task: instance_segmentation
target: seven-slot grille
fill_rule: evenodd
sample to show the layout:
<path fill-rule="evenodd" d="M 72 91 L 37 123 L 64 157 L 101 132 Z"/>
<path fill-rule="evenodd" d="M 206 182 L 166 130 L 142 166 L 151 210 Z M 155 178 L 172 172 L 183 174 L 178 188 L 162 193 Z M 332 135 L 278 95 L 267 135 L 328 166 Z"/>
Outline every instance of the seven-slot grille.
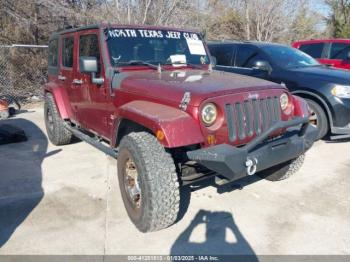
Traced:
<path fill-rule="evenodd" d="M 233 104 L 225 104 L 225 113 L 227 122 L 229 141 L 243 140 L 254 135 L 254 133 L 258 135 L 269 128 L 274 122 L 281 120 L 281 111 L 279 99 L 276 95 L 275 97 L 269 97 L 261 99 L 257 99 L 247 100 L 243 102 L 237 102 Z"/>

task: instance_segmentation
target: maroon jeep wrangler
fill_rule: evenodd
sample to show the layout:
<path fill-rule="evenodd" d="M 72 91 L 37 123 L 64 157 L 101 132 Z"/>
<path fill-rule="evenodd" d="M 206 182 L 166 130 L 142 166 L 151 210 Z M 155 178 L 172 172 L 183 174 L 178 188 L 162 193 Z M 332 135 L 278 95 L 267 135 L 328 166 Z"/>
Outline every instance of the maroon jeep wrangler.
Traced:
<path fill-rule="evenodd" d="M 45 119 L 48 136 L 51 142 L 56 145 L 69 144 L 73 135 L 89 143 L 117 160 L 119 183 L 123 200 L 129 217 L 140 231 L 144 232 L 160 230 L 174 223 L 179 214 L 180 190 L 183 186 L 207 177 L 215 177 L 215 181 L 220 184 L 256 174 L 272 181 L 282 180 L 295 173 L 302 165 L 305 152 L 312 146 L 317 134 L 317 130 L 308 124 L 309 111 L 305 101 L 290 94 L 285 87 L 259 79 L 212 70 L 211 58 L 200 34 L 195 32 L 163 27 L 108 25 L 95 25 L 62 31 L 51 35 L 49 46 L 49 80 L 45 87 Z"/>

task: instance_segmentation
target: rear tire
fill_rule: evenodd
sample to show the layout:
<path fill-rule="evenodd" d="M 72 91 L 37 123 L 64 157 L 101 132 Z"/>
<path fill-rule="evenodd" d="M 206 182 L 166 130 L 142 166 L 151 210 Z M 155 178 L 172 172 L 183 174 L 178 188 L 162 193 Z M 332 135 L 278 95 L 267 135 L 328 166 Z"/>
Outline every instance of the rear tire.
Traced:
<path fill-rule="evenodd" d="M 133 132 L 122 138 L 119 148 L 118 161 L 118 176 L 120 189 L 123 201 L 129 217 L 138 229 L 142 232 L 148 232 L 161 230 L 171 225 L 176 221 L 179 211 L 180 192 L 178 179 L 174 163 L 172 158 L 154 136 L 146 132 Z"/>
<path fill-rule="evenodd" d="M 306 99 L 312 113 L 311 117 L 310 118 L 310 123 L 315 126 L 318 130 L 318 135 L 316 139 L 318 140 L 321 139 L 326 136 L 329 130 L 328 119 L 326 114 L 322 107 L 316 102 L 312 100 L 308 99 Z"/>
<path fill-rule="evenodd" d="M 64 123 L 60 116 L 54 100 L 52 95 L 48 93 L 45 97 L 44 112 L 45 120 L 45 124 L 49 140 L 50 140 L 52 144 L 57 145 L 65 145 L 70 143 L 72 139 L 72 133 L 68 130 L 65 128 Z"/>
<path fill-rule="evenodd" d="M 286 162 L 281 164 L 262 171 L 256 174 L 260 177 L 270 181 L 279 181 L 284 180 L 295 174 L 302 166 L 304 162 L 305 157 L 304 153 L 297 158 Z"/>

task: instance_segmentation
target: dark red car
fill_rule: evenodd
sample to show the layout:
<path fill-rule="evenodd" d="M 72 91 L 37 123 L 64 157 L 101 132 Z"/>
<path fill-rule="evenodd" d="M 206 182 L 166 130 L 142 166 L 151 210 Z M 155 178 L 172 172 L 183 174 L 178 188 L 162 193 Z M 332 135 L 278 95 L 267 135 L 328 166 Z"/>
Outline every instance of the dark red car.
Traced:
<path fill-rule="evenodd" d="M 299 49 L 304 52 L 316 59 L 321 63 L 337 68 L 350 70 L 350 39 L 336 39 L 316 40 L 312 40 L 296 41 L 291 45 L 295 48 Z"/>
<path fill-rule="evenodd" d="M 176 221 L 179 215 L 181 186 L 206 178 L 214 176 L 219 184 L 257 173 L 264 178 L 275 181 L 285 179 L 295 173 L 302 165 L 305 153 L 312 145 L 318 132 L 309 123 L 309 113 L 306 101 L 290 94 L 284 86 L 255 78 L 211 70 L 210 58 L 207 47 L 202 41 L 201 35 L 196 32 L 160 27 L 125 26 L 107 24 L 83 27 L 59 32 L 52 35 L 49 44 L 49 80 L 45 87 L 45 121 L 49 140 L 56 145 L 68 144 L 74 135 L 117 159 L 119 183 L 123 200 L 129 216 L 140 231 L 145 232 L 158 230 L 167 227 Z"/>

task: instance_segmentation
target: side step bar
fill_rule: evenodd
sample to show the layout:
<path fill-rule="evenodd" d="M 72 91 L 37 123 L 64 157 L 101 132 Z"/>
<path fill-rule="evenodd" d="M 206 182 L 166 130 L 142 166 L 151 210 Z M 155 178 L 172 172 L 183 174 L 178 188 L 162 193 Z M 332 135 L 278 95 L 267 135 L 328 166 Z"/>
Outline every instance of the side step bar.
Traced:
<path fill-rule="evenodd" d="M 330 139 L 334 141 L 335 140 L 349 139 L 350 138 L 350 134 L 346 134 L 344 135 L 335 135 L 330 137 Z"/>
<path fill-rule="evenodd" d="M 82 132 L 78 129 L 74 127 L 73 127 L 66 122 L 65 121 L 65 126 L 69 131 L 73 133 L 73 135 L 86 142 L 103 152 L 108 155 L 114 158 L 117 158 L 118 156 L 118 152 L 112 148 L 106 145 L 105 145 L 96 139 L 92 137 L 91 137 L 86 134 Z"/>

